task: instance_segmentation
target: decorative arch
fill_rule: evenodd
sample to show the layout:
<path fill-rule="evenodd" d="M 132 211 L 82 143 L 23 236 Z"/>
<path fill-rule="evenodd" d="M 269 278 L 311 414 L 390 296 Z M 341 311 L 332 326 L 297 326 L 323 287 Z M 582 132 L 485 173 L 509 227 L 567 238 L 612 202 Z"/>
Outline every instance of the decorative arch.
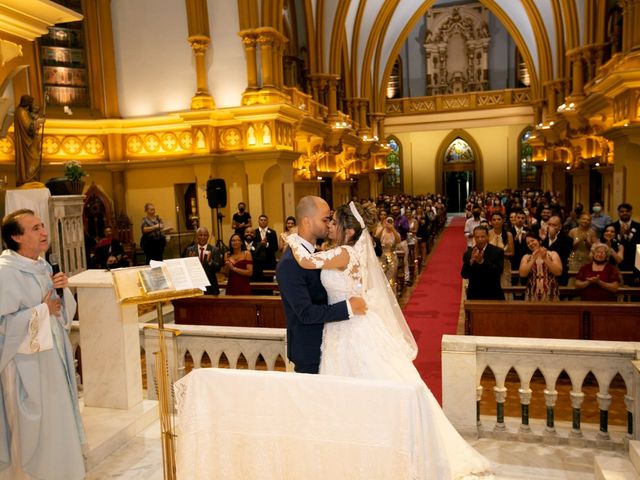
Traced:
<path fill-rule="evenodd" d="M 482 153 L 479 145 L 469 133 L 462 129 L 454 129 L 442 141 L 437 151 L 436 158 L 436 193 L 445 193 L 444 178 L 445 172 L 460 171 L 469 171 L 473 172 L 473 183 L 470 190 L 482 191 L 484 189 L 483 184 L 483 164 Z M 473 153 L 473 161 L 463 162 L 446 162 L 445 156 L 452 143 L 458 138 L 465 142 L 470 148 Z"/>
<path fill-rule="evenodd" d="M 403 191 L 402 171 L 403 149 L 401 142 L 397 137 L 392 135 L 387 137 L 386 141 L 391 151 L 387 156 L 385 160 L 385 166 L 387 170 L 383 178 L 383 192 L 387 194 L 402 193 Z"/>
<path fill-rule="evenodd" d="M 505 28 L 513 40 L 521 54 L 530 73 L 531 79 L 531 90 L 532 98 L 538 98 L 542 97 L 542 84 L 547 80 L 539 75 L 532 54 L 522 36 L 511 19 L 494 0 L 479 0 L 479 2 L 487 8 L 495 15 Z M 428 9 L 432 7 L 435 2 L 431 0 L 426 0 L 414 13 L 401 32 L 391 50 L 384 67 L 381 84 L 375 94 L 378 101 L 381 106 L 381 111 L 385 111 L 386 107 L 386 86 L 397 55 L 398 56 L 404 42 L 419 20 L 424 16 Z M 549 59 L 540 59 L 540 63 L 545 62 L 550 62 Z"/>

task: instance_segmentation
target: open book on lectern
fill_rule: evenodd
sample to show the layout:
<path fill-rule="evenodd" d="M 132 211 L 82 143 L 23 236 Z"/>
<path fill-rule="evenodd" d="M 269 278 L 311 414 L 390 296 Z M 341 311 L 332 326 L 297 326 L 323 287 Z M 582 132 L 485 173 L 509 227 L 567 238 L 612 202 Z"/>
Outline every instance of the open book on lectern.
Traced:
<path fill-rule="evenodd" d="M 144 302 L 182 292 L 196 291 L 196 296 L 199 291 L 204 292 L 210 283 L 198 257 L 188 257 L 184 258 L 170 259 L 161 262 L 152 260 L 148 266 L 117 269 L 112 271 L 117 296 L 120 301 L 135 302 Z"/>

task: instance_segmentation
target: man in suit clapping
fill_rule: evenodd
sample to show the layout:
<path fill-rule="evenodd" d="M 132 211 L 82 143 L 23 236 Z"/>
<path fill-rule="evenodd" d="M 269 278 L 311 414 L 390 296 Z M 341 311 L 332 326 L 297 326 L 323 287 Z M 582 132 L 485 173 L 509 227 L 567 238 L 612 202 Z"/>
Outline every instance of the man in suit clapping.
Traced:
<path fill-rule="evenodd" d="M 196 232 L 196 243 L 188 246 L 185 252 L 185 256 L 198 256 L 211 285 L 206 290 L 206 295 L 219 295 L 219 289 L 216 274 L 221 268 L 223 264 L 222 254 L 218 248 L 208 243 L 210 236 L 208 229 L 205 227 L 200 227 Z"/>

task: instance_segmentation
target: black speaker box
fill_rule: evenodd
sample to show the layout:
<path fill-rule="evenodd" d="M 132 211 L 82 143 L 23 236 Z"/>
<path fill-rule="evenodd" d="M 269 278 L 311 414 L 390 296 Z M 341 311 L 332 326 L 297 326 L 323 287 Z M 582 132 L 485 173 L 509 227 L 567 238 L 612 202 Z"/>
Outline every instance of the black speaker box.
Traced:
<path fill-rule="evenodd" d="M 207 182 L 207 197 L 208 203 L 210 208 L 222 208 L 226 207 L 227 201 L 227 196 L 225 180 L 223 179 L 209 179 Z"/>

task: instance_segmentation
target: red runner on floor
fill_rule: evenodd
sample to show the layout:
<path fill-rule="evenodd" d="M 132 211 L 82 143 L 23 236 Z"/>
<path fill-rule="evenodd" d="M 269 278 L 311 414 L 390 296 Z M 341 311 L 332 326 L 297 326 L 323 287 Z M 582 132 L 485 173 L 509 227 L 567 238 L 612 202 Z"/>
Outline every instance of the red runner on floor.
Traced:
<path fill-rule="evenodd" d="M 407 321 L 418 344 L 418 354 L 414 363 L 422 378 L 437 399 L 441 404 L 441 339 L 443 334 L 456 334 L 460 308 L 462 280 L 460 274 L 462 263 L 462 256 L 466 248 L 466 242 L 464 236 L 464 217 L 454 217 L 442 233 L 435 249 L 432 253 L 418 283 L 412 293 L 410 300 L 403 310 Z"/>

